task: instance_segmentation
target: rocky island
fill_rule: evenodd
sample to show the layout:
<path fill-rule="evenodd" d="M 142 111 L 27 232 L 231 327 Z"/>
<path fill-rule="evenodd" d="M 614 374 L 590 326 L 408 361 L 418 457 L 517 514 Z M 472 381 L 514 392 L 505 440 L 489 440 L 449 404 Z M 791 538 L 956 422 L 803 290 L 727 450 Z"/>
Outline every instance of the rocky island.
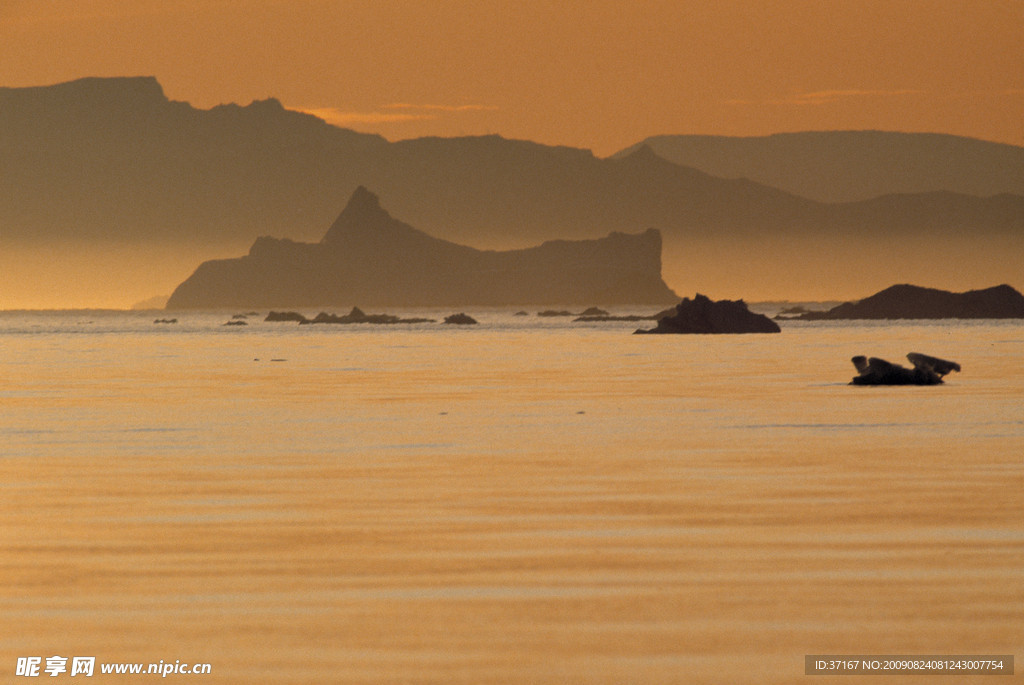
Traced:
<path fill-rule="evenodd" d="M 678 300 L 661 278 L 661 234 L 654 228 L 640 234 L 613 233 L 602 239 L 548 241 L 536 247 L 509 251 L 485 251 L 435 238 L 391 217 L 381 206 L 376 195 L 361 186 L 319 243 L 305 243 L 267 237 L 258 238 L 245 257 L 204 262 L 170 297 L 166 309 L 246 307 L 292 307 L 335 306 L 359 302 L 374 306 L 500 305 L 534 303 L 658 303 Z"/>
<path fill-rule="evenodd" d="M 819 312 L 807 312 L 791 318 L 802 320 L 880 319 L 991 319 L 1024 318 L 1024 296 L 1009 285 L 1001 285 L 985 289 L 957 293 L 911 285 L 903 284 L 892 286 L 860 301 L 843 303 L 827 311 Z"/>
<path fill-rule="evenodd" d="M 779 333 L 781 328 L 767 316 L 751 312 L 743 300 L 732 301 L 728 300 L 714 301 L 698 292 L 693 299 L 685 298 L 676 306 L 674 311 L 659 319 L 656 328 L 647 330 L 639 329 L 634 332 L 640 334 L 721 334 L 756 333 Z"/>

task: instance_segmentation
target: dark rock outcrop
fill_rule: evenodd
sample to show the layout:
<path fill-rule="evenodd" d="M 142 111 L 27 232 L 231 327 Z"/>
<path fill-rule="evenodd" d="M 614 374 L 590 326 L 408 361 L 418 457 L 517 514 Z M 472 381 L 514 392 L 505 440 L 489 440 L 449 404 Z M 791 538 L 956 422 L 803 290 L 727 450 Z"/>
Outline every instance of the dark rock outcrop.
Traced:
<path fill-rule="evenodd" d="M 463 325 L 470 325 L 477 324 L 478 321 L 464 313 L 459 313 L 448 316 L 444 320 L 444 324 Z"/>
<path fill-rule="evenodd" d="M 681 334 L 723 334 L 746 333 L 779 333 L 781 328 L 767 316 L 751 312 L 742 300 L 734 301 L 727 300 L 715 301 L 698 293 L 693 300 L 686 298 L 676 306 L 674 314 L 659 319 L 656 328 L 648 330 L 638 329 L 635 333 L 642 334 L 654 333 Z"/>
<path fill-rule="evenodd" d="M 657 315 L 642 315 L 638 314 L 632 315 L 612 315 L 585 316 L 579 316 L 572 321 L 577 322 L 595 323 L 606 322 L 634 322 L 656 320 L 661 317 Z"/>
<path fill-rule="evenodd" d="M 860 374 L 852 379 L 851 384 L 858 385 L 933 385 L 943 383 L 943 376 L 953 371 L 960 372 L 961 368 L 958 363 L 918 353 L 908 353 L 907 358 L 915 367 L 911 369 L 874 357 L 854 356 L 851 361 Z"/>
<path fill-rule="evenodd" d="M 257 239 L 245 257 L 205 262 L 172 293 L 167 309 L 231 307 L 289 307 L 334 305 L 355 301 L 376 305 L 431 306 L 461 304 L 492 305 L 527 303 L 600 301 L 616 303 L 661 302 L 677 299 L 661 278 L 661 236 L 654 228 L 638 235 L 614 233 L 600 240 L 550 241 L 537 247 L 503 252 L 484 251 L 434 238 L 391 217 L 380 205 L 377 196 L 360 186 L 318 245 L 264 237 Z"/>
<path fill-rule="evenodd" d="M 604 319 L 610 316 L 610 313 L 597 307 L 590 307 L 585 310 L 577 314 L 567 310 L 546 310 L 538 312 L 536 316 L 549 318 L 560 317 L 568 317 L 575 316 L 574 321 L 583 321 Z"/>
<path fill-rule="evenodd" d="M 265 322 L 297 322 L 302 323 L 307 321 L 306 317 L 300 313 L 292 311 L 284 312 L 270 311 L 264 320 Z"/>
<path fill-rule="evenodd" d="M 863 300 L 841 304 L 825 312 L 808 312 L 794 318 L 805 320 L 881 319 L 941 319 L 952 318 L 969 319 L 990 318 L 994 319 L 1011 318 L 1024 318 L 1024 296 L 1009 285 L 1001 285 L 990 288 L 959 293 L 904 284 L 892 286 Z"/>

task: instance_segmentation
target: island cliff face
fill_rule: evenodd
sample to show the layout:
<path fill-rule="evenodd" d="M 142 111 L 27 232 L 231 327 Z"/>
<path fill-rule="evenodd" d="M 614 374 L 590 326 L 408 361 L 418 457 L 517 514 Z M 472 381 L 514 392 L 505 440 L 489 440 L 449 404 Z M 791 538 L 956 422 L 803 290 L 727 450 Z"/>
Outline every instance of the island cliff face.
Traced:
<path fill-rule="evenodd" d="M 360 186 L 318 245 L 264 237 L 257 239 L 245 257 L 205 262 L 175 290 L 167 304 L 167 309 L 235 307 L 298 307 L 359 304 L 365 306 L 408 306 L 605 303 L 613 304 L 670 302 L 679 299 L 661 279 L 661 235 L 654 229 L 633 236 L 615 232 L 603 239 L 574 241 L 550 241 L 533 248 L 501 252 L 484 251 L 438 239 L 391 217 L 381 206 L 376 195 Z"/>
<path fill-rule="evenodd" d="M 844 303 L 824 312 L 809 312 L 795 318 L 806 320 L 873 319 L 943 319 L 947 318 L 976 319 L 1024 318 L 1024 296 L 1009 285 L 1001 285 L 990 288 L 959 293 L 905 284 L 892 286 L 860 301 Z"/>

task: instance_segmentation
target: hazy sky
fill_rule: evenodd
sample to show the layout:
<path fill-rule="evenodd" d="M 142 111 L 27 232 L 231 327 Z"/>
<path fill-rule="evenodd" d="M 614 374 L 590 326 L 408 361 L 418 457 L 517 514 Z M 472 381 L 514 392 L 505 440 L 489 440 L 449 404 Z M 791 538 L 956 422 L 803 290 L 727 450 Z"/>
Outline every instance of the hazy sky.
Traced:
<path fill-rule="evenodd" d="M 0 86 L 44 85 L 87 76 L 154 75 L 170 97 L 202 108 L 274 96 L 290 108 L 311 110 L 341 125 L 398 139 L 427 135 L 497 134 L 593 149 L 597 155 L 608 155 L 649 135 L 673 133 L 752 135 L 807 129 L 872 129 L 945 132 L 1024 146 L 1024 0 L 250 0 L 0 0 Z"/>

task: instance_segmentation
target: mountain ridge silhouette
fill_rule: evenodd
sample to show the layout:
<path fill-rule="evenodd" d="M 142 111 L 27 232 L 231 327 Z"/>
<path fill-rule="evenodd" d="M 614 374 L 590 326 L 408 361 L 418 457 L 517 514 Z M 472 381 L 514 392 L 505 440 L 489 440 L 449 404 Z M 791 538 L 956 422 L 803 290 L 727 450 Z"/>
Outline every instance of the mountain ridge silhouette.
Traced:
<path fill-rule="evenodd" d="M 650 137 L 617 153 L 613 157 L 627 156 L 643 145 L 668 160 L 724 178 L 746 178 L 811 199 L 833 203 L 868 200 L 882 195 L 923 193 L 941 190 L 982 197 L 1003 194 L 1024 195 L 1024 147 L 941 133 L 918 133 L 866 130 L 839 130 L 835 131 L 808 131 L 744 137 L 695 135 L 663 135 Z"/>
<path fill-rule="evenodd" d="M 130 260 L 151 260 L 166 272 L 194 267 L 193 254 L 236 254 L 261 234 L 314 242 L 337 215 L 337 199 L 364 185 L 386 197 L 391 211 L 432 236 L 482 249 L 520 249 L 552 238 L 593 239 L 613 232 L 662 231 L 665 277 L 680 290 L 695 288 L 727 294 L 774 282 L 817 287 L 823 277 L 857 279 L 869 271 L 931 268 L 933 272 L 880 275 L 876 279 L 932 280 L 945 255 L 960 254 L 959 280 L 1013 280 L 1012 256 L 1024 259 L 1024 195 L 978 197 L 937 188 L 919 194 L 891 194 L 851 203 L 824 203 L 750 180 L 721 178 L 665 159 L 649 145 L 630 154 L 600 159 L 587 150 L 491 136 L 427 138 L 390 142 L 379 136 L 338 128 L 310 114 L 290 110 L 274 99 L 200 109 L 167 98 L 155 77 L 88 79 L 52 86 L 0 89 L 0 248 L 12 253 L 25 246 L 39 252 L 64 243 L 70 261 L 78 244 L 119 246 Z M 135 299 L 174 285 L 156 281 Z M 46 265 L 47 278 L 60 278 L 59 265 Z M 87 274 L 90 262 L 83 258 L 79 271 Z M 907 245 L 918 252 L 908 260 Z"/>

